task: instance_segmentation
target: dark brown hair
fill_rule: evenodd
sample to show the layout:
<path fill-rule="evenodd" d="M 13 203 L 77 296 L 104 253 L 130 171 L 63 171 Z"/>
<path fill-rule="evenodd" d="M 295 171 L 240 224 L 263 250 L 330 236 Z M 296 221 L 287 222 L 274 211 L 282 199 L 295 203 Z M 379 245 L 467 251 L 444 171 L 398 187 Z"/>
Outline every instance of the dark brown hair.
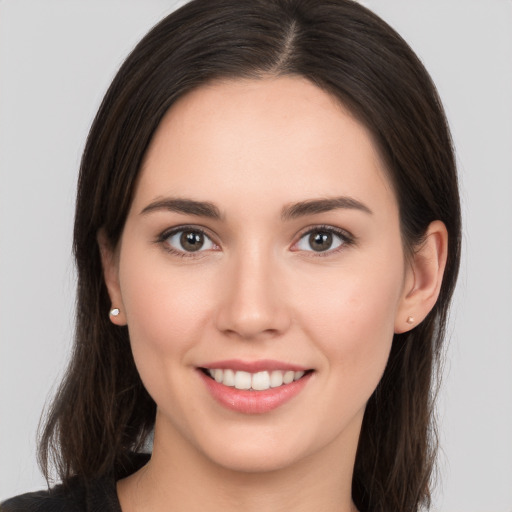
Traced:
<path fill-rule="evenodd" d="M 436 444 L 433 416 L 433 399 L 449 303 L 457 276 L 460 252 L 460 211 L 455 164 L 449 131 L 437 92 L 425 68 L 401 37 L 373 13 L 352 0 L 195 0 L 165 18 L 144 37 L 123 64 L 108 91 L 91 128 L 81 163 L 76 209 L 74 248 L 78 273 L 76 336 L 69 368 L 50 410 L 41 438 L 40 460 L 46 474 L 52 461 L 64 483 L 73 476 L 88 479 L 125 467 L 129 450 L 140 450 L 154 426 L 156 406 L 141 383 L 131 353 L 127 330 L 109 323 L 110 300 L 103 280 L 97 237 L 101 227 L 114 247 L 121 236 L 140 166 L 152 137 L 163 116 L 179 97 L 206 83 L 219 78 L 259 78 L 265 76 L 302 75 L 338 99 L 371 130 L 384 159 L 398 199 L 402 234 L 406 250 L 414 250 L 433 220 L 443 220 L 449 233 L 448 261 L 439 299 L 428 317 L 410 332 L 395 335 L 388 364 L 382 379 L 367 405 L 354 469 L 353 498 L 360 511 L 415 511 L 430 502 L 430 487 Z"/>

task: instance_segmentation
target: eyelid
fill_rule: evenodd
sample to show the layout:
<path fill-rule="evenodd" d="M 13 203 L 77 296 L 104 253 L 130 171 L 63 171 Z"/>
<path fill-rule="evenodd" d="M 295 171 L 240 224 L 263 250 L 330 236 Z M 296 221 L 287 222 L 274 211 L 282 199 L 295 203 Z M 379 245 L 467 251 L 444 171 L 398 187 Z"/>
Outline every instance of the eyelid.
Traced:
<path fill-rule="evenodd" d="M 211 234 L 209 230 L 201 226 L 190 224 L 186 224 L 177 226 L 166 229 L 159 234 L 155 240 L 155 243 L 162 245 L 167 252 L 182 257 L 198 257 L 213 249 L 209 249 L 194 251 L 182 251 L 166 243 L 170 237 L 184 231 L 198 232 L 210 240 L 215 247 L 214 251 L 219 248 L 219 244 L 215 241 L 215 237 Z"/>
<path fill-rule="evenodd" d="M 303 252 L 314 253 L 310 256 L 317 257 L 328 256 L 356 243 L 356 237 L 346 230 L 341 228 L 330 225 L 323 224 L 321 225 L 311 225 L 304 228 L 300 231 L 291 247 L 292 252 Z M 202 226 L 191 224 L 184 224 L 165 229 L 156 238 L 154 242 L 163 245 L 165 250 L 170 253 L 180 256 L 187 257 L 197 257 L 212 249 L 200 250 L 192 252 L 182 251 L 171 246 L 165 243 L 171 236 L 183 231 L 196 231 L 201 233 L 212 242 L 216 250 L 220 249 L 220 244 L 216 242 L 215 236 L 211 234 L 210 230 Z M 338 247 L 324 251 L 304 251 L 296 248 L 297 244 L 307 235 L 316 231 L 322 231 L 331 233 L 341 239 L 343 243 Z"/>
<path fill-rule="evenodd" d="M 343 250 L 348 246 L 355 245 L 356 241 L 356 237 L 346 230 L 335 226 L 322 224 L 324 225 L 313 225 L 302 229 L 298 235 L 296 240 L 292 245 L 291 250 L 295 252 L 303 252 L 312 253 L 311 256 L 315 257 L 319 257 L 331 255 Z M 330 233 L 340 238 L 343 243 L 338 247 L 324 251 L 303 251 L 299 249 L 294 249 L 303 238 L 308 235 L 315 232 L 323 232 L 321 231 Z"/>

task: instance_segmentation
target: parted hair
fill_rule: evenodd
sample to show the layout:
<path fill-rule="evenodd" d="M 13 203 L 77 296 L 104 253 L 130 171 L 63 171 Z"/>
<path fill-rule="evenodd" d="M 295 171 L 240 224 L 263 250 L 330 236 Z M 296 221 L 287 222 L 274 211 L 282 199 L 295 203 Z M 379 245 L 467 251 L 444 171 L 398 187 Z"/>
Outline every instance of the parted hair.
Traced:
<path fill-rule="evenodd" d="M 162 118 L 179 97 L 214 80 L 288 75 L 304 77 L 337 99 L 372 132 L 398 200 L 404 251 L 409 254 L 420 244 L 431 221 L 442 220 L 449 231 L 448 259 L 439 299 L 425 320 L 408 332 L 395 335 L 387 367 L 377 388 L 367 403 L 354 469 L 353 500 L 362 512 L 416 511 L 428 507 L 437 445 L 434 408 L 448 310 L 459 267 L 461 222 L 456 170 L 450 133 L 437 91 L 423 65 L 404 40 L 376 15 L 353 0 L 193 0 L 158 23 L 140 42 L 123 63 L 106 94 L 90 130 L 81 162 L 77 196 L 73 246 L 77 271 L 76 331 L 69 367 L 41 426 L 39 460 L 47 479 L 53 468 L 65 484 L 72 478 L 92 479 L 126 466 L 130 452 L 142 450 L 154 426 L 156 406 L 142 384 L 132 356 L 127 328 L 112 325 L 107 314 L 111 305 L 103 277 L 97 235 L 101 228 L 114 248 L 120 239 L 144 155 Z"/>

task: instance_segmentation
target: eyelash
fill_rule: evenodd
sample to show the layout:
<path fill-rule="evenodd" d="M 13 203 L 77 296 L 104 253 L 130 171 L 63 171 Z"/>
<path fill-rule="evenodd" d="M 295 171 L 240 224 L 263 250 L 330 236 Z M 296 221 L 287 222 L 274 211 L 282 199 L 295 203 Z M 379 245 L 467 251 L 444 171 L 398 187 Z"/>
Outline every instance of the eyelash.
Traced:
<path fill-rule="evenodd" d="M 297 240 L 291 247 L 297 246 L 304 237 L 309 236 L 314 233 L 328 233 L 338 237 L 341 241 L 340 245 L 333 249 L 329 249 L 325 251 L 316 251 L 312 250 L 303 252 L 313 253 L 309 257 L 326 257 L 335 254 L 356 243 L 355 237 L 348 232 L 342 229 L 327 225 L 315 225 L 304 229 Z M 196 258 L 202 253 L 206 252 L 206 250 L 190 251 L 182 251 L 176 249 L 167 243 L 169 238 L 179 233 L 188 231 L 201 234 L 216 246 L 218 246 L 213 240 L 211 236 L 202 228 L 194 225 L 179 226 L 163 232 L 158 236 L 155 242 L 163 246 L 166 251 L 176 256 L 184 258 Z M 300 252 L 300 250 L 295 250 L 292 252 Z"/>
<path fill-rule="evenodd" d="M 160 234 L 155 241 L 158 244 L 162 245 L 165 250 L 175 256 L 186 258 L 197 258 L 206 251 L 203 250 L 193 251 L 179 251 L 166 242 L 171 237 L 182 232 L 190 232 L 202 234 L 206 238 L 212 242 L 216 247 L 217 245 L 212 238 L 203 228 L 192 225 L 185 225 L 183 226 L 179 226 L 165 231 Z"/>
<path fill-rule="evenodd" d="M 345 230 L 328 225 L 316 225 L 305 228 L 300 235 L 297 241 L 292 246 L 296 246 L 304 237 L 309 236 L 314 233 L 328 233 L 337 237 L 341 240 L 341 244 L 337 247 L 333 249 L 329 249 L 325 251 L 316 251 L 312 250 L 303 252 L 311 253 L 309 257 L 327 257 L 337 253 L 356 243 L 356 238 L 351 234 Z"/>

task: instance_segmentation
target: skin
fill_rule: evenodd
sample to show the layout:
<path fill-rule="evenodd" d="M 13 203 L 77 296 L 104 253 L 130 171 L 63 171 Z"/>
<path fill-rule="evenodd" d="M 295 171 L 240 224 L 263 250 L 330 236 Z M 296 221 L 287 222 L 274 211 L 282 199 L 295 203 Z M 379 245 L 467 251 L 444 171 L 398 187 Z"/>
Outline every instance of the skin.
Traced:
<path fill-rule="evenodd" d="M 365 405 L 384 372 L 394 333 L 410 329 L 427 315 L 437 298 L 446 256 L 446 230 L 441 222 L 432 222 L 423 245 L 410 260 L 404 256 L 396 198 L 370 133 L 333 98 L 305 79 L 293 77 L 218 82 L 202 87 L 180 99 L 165 116 L 147 152 L 119 246 L 111 248 L 101 232 L 99 236 L 106 281 L 113 304 L 122 312 L 111 321 L 128 326 L 134 357 L 142 379 L 158 407 L 152 460 L 143 469 L 117 484 L 123 511 L 164 510 L 244 510 L 355 511 L 351 498 L 352 471 Z M 267 413 L 250 415 L 226 409 L 211 397 L 196 368 L 224 359 L 258 360 L 271 359 L 296 364 L 314 370 L 304 389 L 290 401 Z M 285 217 L 282 213 L 293 204 L 348 196 L 368 209 L 345 207 Z M 212 203 L 218 210 L 220 218 L 147 207 L 170 197 Z M 202 250 L 187 254 L 179 244 L 179 235 L 169 239 L 161 234 L 180 226 L 200 227 L 209 237 Z M 309 243 L 310 230 L 340 229 L 345 237 L 333 236 L 333 249 L 315 252 Z"/>

